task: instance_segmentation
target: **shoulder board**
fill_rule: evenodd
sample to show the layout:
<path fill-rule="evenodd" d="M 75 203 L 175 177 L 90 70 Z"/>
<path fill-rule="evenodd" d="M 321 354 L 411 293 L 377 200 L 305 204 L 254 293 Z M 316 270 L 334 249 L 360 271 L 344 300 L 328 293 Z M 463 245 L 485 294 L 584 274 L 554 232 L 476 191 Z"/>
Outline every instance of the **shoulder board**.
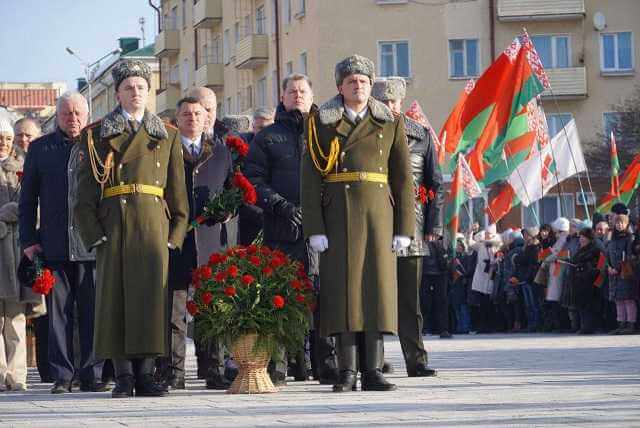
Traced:
<path fill-rule="evenodd" d="M 167 129 L 171 129 L 175 131 L 179 130 L 178 129 L 173 123 L 169 121 L 163 120 L 163 123 Z"/>

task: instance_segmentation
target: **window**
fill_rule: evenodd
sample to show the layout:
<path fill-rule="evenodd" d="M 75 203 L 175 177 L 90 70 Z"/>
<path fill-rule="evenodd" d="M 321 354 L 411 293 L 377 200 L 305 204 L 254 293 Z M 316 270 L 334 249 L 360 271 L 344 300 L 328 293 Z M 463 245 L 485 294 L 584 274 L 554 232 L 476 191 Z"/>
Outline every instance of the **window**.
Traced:
<path fill-rule="evenodd" d="M 186 29 L 187 24 L 186 15 L 186 0 L 182 0 L 182 28 L 185 29 Z"/>
<path fill-rule="evenodd" d="M 163 16 L 162 27 L 162 31 L 167 30 L 171 31 L 173 30 L 177 30 L 177 7 L 173 7 L 170 12 Z"/>
<path fill-rule="evenodd" d="M 218 35 L 214 37 L 214 33 L 209 29 L 196 30 L 198 33 L 199 50 L 198 51 L 198 67 L 207 64 L 217 64 L 221 63 L 220 40 Z"/>
<path fill-rule="evenodd" d="M 278 0 L 272 0 L 272 4 L 271 9 L 272 13 L 271 18 L 271 24 L 272 22 L 271 29 L 271 33 L 274 34 L 276 33 L 276 28 L 278 24 L 276 17 L 276 12 L 277 4 Z"/>
<path fill-rule="evenodd" d="M 225 29 L 223 35 L 223 58 L 224 64 L 229 64 L 230 60 L 230 29 Z"/>
<path fill-rule="evenodd" d="M 633 41 L 631 32 L 620 32 L 618 33 L 611 33 L 601 34 L 601 70 L 606 72 L 633 71 Z"/>
<path fill-rule="evenodd" d="M 450 62 L 450 78 L 465 78 L 478 76 L 479 70 L 478 39 L 457 39 L 455 40 L 449 40 Z"/>
<path fill-rule="evenodd" d="M 227 115 L 228 115 L 232 114 L 232 99 L 231 97 L 227 97 L 225 101 L 225 110 L 224 114 Z"/>
<path fill-rule="evenodd" d="M 294 62 L 290 61 L 286 63 L 286 68 L 287 76 L 292 74 L 293 72 L 293 63 Z"/>
<path fill-rule="evenodd" d="M 177 85 L 180 83 L 179 80 L 179 65 L 177 62 L 171 69 L 169 77 L 169 84 Z"/>
<path fill-rule="evenodd" d="M 288 26 L 291 22 L 292 18 L 291 4 L 291 0 L 284 0 L 284 5 L 283 10 L 284 8 L 284 14 L 285 22 Z"/>
<path fill-rule="evenodd" d="M 552 222 L 557 218 L 561 216 L 568 218 L 575 218 L 575 199 L 573 194 L 552 195 L 548 195 L 533 203 L 526 207 L 522 206 L 522 223 L 523 227 L 538 226 L 542 224 L 548 224 Z"/>
<path fill-rule="evenodd" d="M 460 224 L 459 228 L 461 231 L 468 230 L 471 224 L 477 222 L 480 226 L 482 230 L 488 224 L 485 212 L 486 202 L 485 196 L 480 197 L 474 198 L 465 202 L 461 208 L 460 213 Z"/>
<path fill-rule="evenodd" d="M 300 54 L 300 69 L 299 67 L 300 73 L 307 75 L 307 54 L 308 53 L 304 52 Z"/>
<path fill-rule="evenodd" d="M 571 113 L 559 113 L 555 114 L 546 114 L 547 125 L 549 133 L 550 138 L 554 137 L 561 131 L 563 127 L 567 125 L 573 118 Z"/>
<path fill-rule="evenodd" d="M 408 41 L 398 41 L 394 42 L 379 42 L 378 49 L 380 69 L 380 76 L 382 77 L 395 76 L 410 77 L 409 46 Z"/>
<path fill-rule="evenodd" d="M 299 19 L 300 18 L 304 17 L 306 12 L 306 1 L 304 0 L 298 0 L 298 11 L 295 15 L 295 17 Z"/>
<path fill-rule="evenodd" d="M 189 80 L 189 62 L 187 58 L 186 57 L 183 61 L 182 76 L 181 85 L 181 89 L 185 91 L 188 86 Z"/>
<path fill-rule="evenodd" d="M 252 25 L 252 18 L 250 14 L 244 17 L 243 30 L 244 37 L 246 37 L 252 34 L 253 30 Z"/>
<path fill-rule="evenodd" d="M 266 76 L 257 81 L 256 96 L 256 107 L 263 107 L 267 106 L 266 92 L 267 90 L 267 80 Z"/>
<path fill-rule="evenodd" d="M 234 44 L 233 51 L 235 55 L 236 44 L 237 45 L 238 44 L 241 38 L 240 25 L 239 21 L 234 24 Z"/>
<path fill-rule="evenodd" d="M 256 15 L 255 22 L 256 34 L 265 34 L 265 19 L 264 4 L 256 9 Z"/>
<path fill-rule="evenodd" d="M 166 89 L 169 81 L 170 67 L 170 66 L 168 58 L 161 58 L 160 61 L 160 89 Z"/>
<path fill-rule="evenodd" d="M 544 68 L 566 68 L 571 66 L 569 46 L 569 36 L 564 35 L 560 36 L 552 35 L 539 35 L 535 36 L 532 36 L 531 39 L 539 55 Z"/>

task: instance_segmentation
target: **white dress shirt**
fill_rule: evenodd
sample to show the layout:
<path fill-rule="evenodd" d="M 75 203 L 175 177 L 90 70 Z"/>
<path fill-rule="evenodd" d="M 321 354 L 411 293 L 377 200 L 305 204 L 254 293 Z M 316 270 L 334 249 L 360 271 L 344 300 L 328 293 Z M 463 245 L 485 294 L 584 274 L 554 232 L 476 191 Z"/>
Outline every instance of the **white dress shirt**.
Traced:
<path fill-rule="evenodd" d="M 198 136 L 194 141 L 186 137 L 181 135 L 180 137 L 183 146 L 192 156 L 196 157 L 200 154 L 202 146 L 202 135 Z"/>
<path fill-rule="evenodd" d="M 357 117 L 361 120 L 364 118 L 368 111 L 368 107 L 365 107 L 361 112 L 357 113 L 345 105 L 345 112 L 347 116 L 352 122 L 356 123 Z"/>
<path fill-rule="evenodd" d="M 144 116 L 144 112 L 135 116 L 127 112 L 123 107 L 122 112 L 123 115 L 127 121 L 134 120 L 140 125 Z"/>

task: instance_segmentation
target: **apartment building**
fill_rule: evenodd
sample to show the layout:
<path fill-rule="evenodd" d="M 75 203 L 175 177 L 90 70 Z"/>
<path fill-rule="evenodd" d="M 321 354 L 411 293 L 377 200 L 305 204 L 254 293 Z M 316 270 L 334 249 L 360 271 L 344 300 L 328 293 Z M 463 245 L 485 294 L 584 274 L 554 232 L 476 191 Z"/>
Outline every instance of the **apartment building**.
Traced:
<path fill-rule="evenodd" d="M 66 90 L 66 83 L 62 82 L 0 82 L 0 106 L 14 112 L 16 116 L 30 116 L 41 120 L 52 114 L 55 110 L 55 99 Z"/>
<path fill-rule="evenodd" d="M 157 111 L 163 116 L 172 116 L 176 101 L 194 85 L 210 86 L 218 94 L 219 114 L 249 113 L 257 106 L 276 106 L 280 93 L 279 82 L 290 72 L 307 73 L 313 82 L 316 102 L 321 103 L 337 93 L 333 75 L 335 62 L 351 54 L 358 53 L 374 59 L 379 77 L 401 75 L 408 81 L 407 101 L 418 100 L 434 127 L 440 128 L 469 78 L 477 78 L 525 27 L 533 39 L 551 80 L 552 90 L 544 93 L 542 97 L 550 133 L 555 135 L 571 117 L 576 120 L 585 152 L 604 145 L 601 135 L 615 129 L 622 115 L 611 111 L 611 106 L 631 91 L 640 81 L 635 70 L 640 51 L 638 45 L 640 0 L 451 0 L 447 1 L 361 0 L 161 0 L 162 30 L 156 38 L 155 52 L 160 61 L 160 86 L 157 97 Z M 537 217 L 544 222 L 561 213 L 569 217 L 586 215 L 579 189 L 584 187 L 589 202 L 606 190 L 608 179 L 584 176 L 580 181 L 570 180 L 531 208 L 515 210 L 505 219 L 504 224 L 530 224 Z M 463 218 L 463 225 L 470 221 L 485 222 L 486 196 L 468 203 L 468 218 Z"/>

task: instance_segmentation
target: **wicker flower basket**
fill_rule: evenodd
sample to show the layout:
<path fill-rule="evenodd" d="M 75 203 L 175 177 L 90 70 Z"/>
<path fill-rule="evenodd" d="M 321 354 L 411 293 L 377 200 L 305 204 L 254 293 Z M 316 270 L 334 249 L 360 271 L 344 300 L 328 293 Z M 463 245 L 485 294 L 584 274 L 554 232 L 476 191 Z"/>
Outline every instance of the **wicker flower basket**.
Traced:
<path fill-rule="evenodd" d="M 235 361 L 239 367 L 239 372 L 237 376 L 230 387 L 227 392 L 233 394 L 257 394 L 278 392 L 278 390 L 273 384 L 267 372 L 267 367 L 269 360 L 269 355 L 265 350 L 254 352 L 254 346 L 258 337 L 257 334 L 247 334 L 240 337 L 231 347 L 231 352 Z"/>

